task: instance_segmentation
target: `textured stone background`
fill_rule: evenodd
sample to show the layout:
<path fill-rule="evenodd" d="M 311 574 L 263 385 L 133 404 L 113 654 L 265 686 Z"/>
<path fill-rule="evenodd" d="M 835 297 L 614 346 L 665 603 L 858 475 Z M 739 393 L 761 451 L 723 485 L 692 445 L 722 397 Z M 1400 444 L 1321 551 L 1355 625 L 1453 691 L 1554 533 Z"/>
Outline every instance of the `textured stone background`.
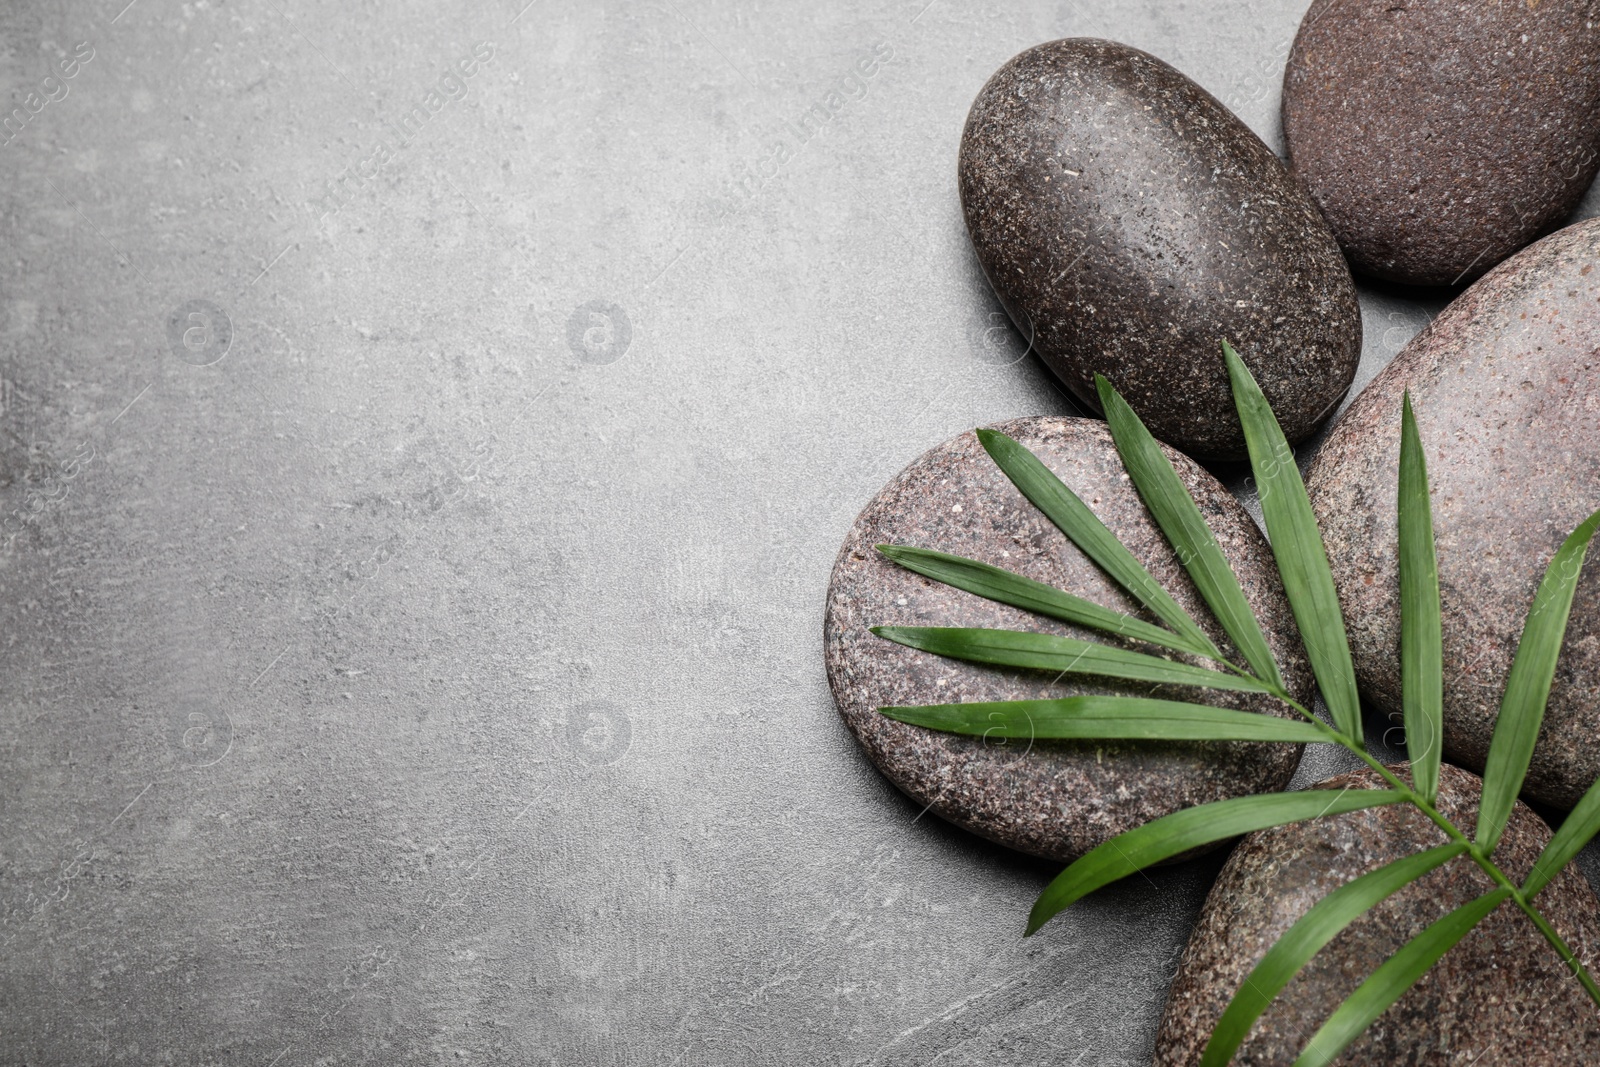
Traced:
<path fill-rule="evenodd" d="M 998 316 L 963 236 L 953 170 L 965 109 L 991 70 L 1028 44 L 1075 33 L 1115 37 L 1159 54 L 1221 97 L 1276 148 L 1280 71 L 1303 6 L 1297 2 L 834 3 L 804 6 L 501 0 L 342 5 L 283 0 L 0 4 L 0 82 L 13 105 L 62 85 L 0 156 L 0 1063 L 552 1063 L 573 1064 L 1141 1064 L 1147 1060 L 1169 973 L 1220 859 L 1155 872 L 1092 898 L 1024 944 L 1023 916 L 1052 871 L 923 817 L 870 768 L 833 710 L 820 657 L 822 597 L 835 552 L 856 510 L 917 452 L 975 424 L 1071 407 Z M 1442 304 L 1366 287 L 1363 384 Z M 401 145 L 400 119 L 483 41 L 494 57 Z M 891 55 L 808 141 L 791 128 L 881 44 Z M 95 52 L 70 81 L 43 83 L 81 40 Z M 1300 781 L 1331 769 L 1313 753 Z"/>

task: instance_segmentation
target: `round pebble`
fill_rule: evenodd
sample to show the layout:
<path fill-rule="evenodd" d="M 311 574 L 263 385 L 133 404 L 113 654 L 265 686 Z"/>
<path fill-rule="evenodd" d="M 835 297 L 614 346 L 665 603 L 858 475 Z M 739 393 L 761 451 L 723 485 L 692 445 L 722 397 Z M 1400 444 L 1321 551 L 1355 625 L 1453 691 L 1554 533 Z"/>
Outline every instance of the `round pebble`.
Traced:
<path fill-rule="evenodd" d="M 1171 66 L 1137 49 L 1099 39 L 1067 39 L 1037 46 L 1017 55 L 992 76 L 973 103 L 961 141 L 958 186 L 975 253 L 1001 303 L 1047 365 L 1080 401 L 1098 411 L 1094 373 L 1108 377 L 1160 440 L 1205 458 L 1240 459 L 1246 452 L 1219 344 L 1228 339 L 1252 369 L 1291 442 L 1305 438 L 1331 414 L 1354 378 L 1362 337 L 1360 313 L 1348 265 L 1315 205 L 1261 140 L 1209 93 Z"/>
<path fill-rule="evenodd" d="M 1457 299 L 1368 386 L 1329 433 L 1307 474 L 1308 489 L 1326 541 L 1363 694 L 1398 725 L 1400 709 L 1397 478 L 1402 399 L 1410 390 L 1431 481 L 1443 612 L 1445 755 L 1455 763 L 1482 771 L 1507 677 L 1535 591 L 1551 558 L 1569 533 L 1600 505 L 1600 220 L 1588 220 L 1554 234 L 1507 261 Z M 1554 807 L 1569 809 L 1600 774 L 1600 568 L 1593 551 L 1578 585 L 1562 654 L 1523 795 Z"/>
<path fill-rule="evenodd" d="M 1282 105 L 1283 127 L 1293 172 L 1314 197 L 1355 269 L 1379 278 L 1417 285 L 1451 285 L 1471 281 L 1557 224 L 1579 203 L 1600 166 L 1600 6 L 1592 0 L 1406 0 L 1320 0 L 1308 9 L 1288 59 Z"/>
<path fill-rule="evenodd" d="M 1155 1048 L 1154 1067 L 1194 1067 L 1223 1011 L 1252 969 L 1286 930 L 1329 893 L 1388 862 L 1449 842 L 1442 831 L 1411 805 L 1397 804 L 1248 834 L 1229 857 L 1205 904 L 1173 981 Z M 1337 1059 L 1339 1067 L 1441 1067 L 1471 1064 L 1563 1067 L 1600 1061 L 1600 1013 L 1555 951 L 1514 903 L 1505 902 L 1471 931 Z M 1460 856 L 1392 895 L 1349 926 L 1308 963 L 1261 1016 L 1231 1063 L 1242 1067 L 1291 1067 L 1311 1036 L 1355 988 L 1403 945 L 1450 911 L 1497 887 L 1471 860 Z M 1594 891 L 1571 864 L 1534 899 L 1538 908 L 1591 971 L 1600 963 L 1600 935 Z M 1522 883 L 1551 833 L 1532 810 L 1518 803 L 1494 859 L 1515 883 Z M 1473 774 L 1445 765 L 1441 774 L 1440 811 L 1469 834 L 1473 827 L 1482 783 Z M 1376 772 L 1364 770 L 1324 781 L 1317 789 L 1385 788 Z"/>
<path fill-rule="evenodd" d="M 875 625 L 970 626 L 1033 630 L 1101 640 L 1099 635 L 991 602 L 921 577 L 885 560 L 873 547 L 886 542 L 940 550 L 1001 566 L 1121 611 L 1137 613 L 1138 607 L 1019 493 L 969 431 L 928 451 L 893 479 L 861 513 L 840 550 L 826 599 L 825 654 L 829 680 L 841 715 L 873 763 L 919 806 L 990 840 L 1065 863 L 1115 835 L 1175 810 L 1228 797 L 1283 788 L 1299 762 L 1299 746 L 1278 744 L 1007 741 L 941 733 L 885 718 L 878 707 L 967 701 L 1057 697 L 1089 692 L 1150 694 L 1153 688 L 1092 678 L 994 669 L 911 650 L 868 632 Z M 1106 523 L 1224 650 L 1232 650 L 1127 479 L 1104 423 L 1076 418 L 1032 417 L 996 426 L 1031 449 Z M 1249 515 L 1215 479 L 1191 460 L 1166 450 L 1231 560 L 1293 693 L 1306 701 L 1312 684 L 1268 547 Z M 1242 694 L 1162 688 L 1159 696 L 1290 715 L 1271 699 Z"/>

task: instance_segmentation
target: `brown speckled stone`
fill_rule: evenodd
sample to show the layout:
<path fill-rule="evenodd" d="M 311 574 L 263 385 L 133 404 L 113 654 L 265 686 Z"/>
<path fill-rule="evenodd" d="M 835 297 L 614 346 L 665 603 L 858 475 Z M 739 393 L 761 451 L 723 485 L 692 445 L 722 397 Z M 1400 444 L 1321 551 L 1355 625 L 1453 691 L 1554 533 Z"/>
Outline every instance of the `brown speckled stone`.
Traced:
<path fill-rule="evenodd" d="M 838 556 L 827 597 L 824 657 L 840 714 L 880 770 L 919 804 L 959 825 L 1008 846 L 1065 863 L 1118 833 L 1183 807 L 1285 786 L 1299 759 L 1299 746 L 1255 744 L 1173 744 L 992 741 L 940 733 L 887 719 L 875 710 L 881 706 L 1065 696 L 1083 692 L 1149 693 L 1153 689 L 1078 676 L 1057 682 L 1048 674 L 990 669 L 906 648 L 868 633 L 872 625 L 981 626 L 1054 632 L 1088 638 L 1095 635 L 932 582 L 883 560 L 873 546 L 892 542 L 940 550 L 999 565 L 1125 612 L 1138 608 L 1015 489 L 969 431 L 926 452 L 891 481 L 858 517 Z M 1103 422 L 1038 416 L 997 425 L 1031 449 L 1098 514 L 1226 652 L 1229 647 L 1126 477 Z M 1294 630 L 1267 546 L 1249 516 L 1219 483 L 1194 462 L 1167 450 L 1236 569 L 1293 691 L 1304 700 L 1311 681 Z M 1259 697 L 1166 688 L 1159 695 L 1277 713 L 1276 702 Z"/>
<path fill-rule="evenodd" d="M 1411 390 L 1431 480 L 1444 613 L 1445 753 L 1455 763 L 1482 770 L 1506 678 L 1530 603 L 1549 560 L 1571 530 L 1600 505 L 1600 220 L 1590 220 L 1560 231 L 1511 258 L 1459 297 L 1366 388 L 1328 435 L 1308 474 L 1308 488 L 1328 546 L 1363 693 L 1384 712 L 1400 711 L 1396 491 L 1402 395 Z M 1575 596 L 1566 642 L 1523 795 L 1554 806 L 1569 808 L 1600 773 L 1600 567 L 1592 551 Z"/>
<path fill-rule="evenodd" d="M 1245 451 L 1218 343 L 1230 340 L 1254 372 L 1292 442 L 1306 437 L 1330 414 L 1353 380 L 1361 343 L 1360 313 L 1349 269 L 1314 204 L 1260 139 L 1212 96 L 1164 62 L 1129 46 L 1093 39 L 1068 39 L 1037 46 L 1016 56 L 991 77 L 971 107 L 960 148 L 959 185 L 967 226 L 978 259 L 1002 304 L 1050 368 L 1083 403 L 1099 410 L 1092 375 L 1102 372 L 1122 392 L 1157 437 L 1193 455 L 1240 459 Z"/>
<path fill-rule="evenodd" d="M 1501 1067 L 1575 1067 L 1600 1061 L 1600 1013 L 1556 953 L 1515 905 L 1504 902 L 1449 952 L 1336 1061 L 1342 1067 L 1438 1067 L 1474 1064 Z M 1288 928 L 1330 892 L 1383 864 L 1449 842 L 1441 830 L 1410 805 L 1393 805 L 1252 833 L 1232 852 L 1209 896 L 1177 970 L 1156 1042 L 1154 1067 L 1194 1067 L 1222 1011 L 1244 978 Z M 1290 1067 L 1309 1038 L 1347 995 L 1401 946 L 1448 912 L 1496 887 L 1471 860 L 1458 857 L 1396 893 L 1357 920 L 1314 957 L 1266 1010 L 1232 1061 L 1235 1067 Z M 1600 963 L 1600 936 L 1594 892 L 1571 864 L 1535 898 L 1539 909 L 1591 971 Z M 1520 884 L 1551 834 L 1533 811 L 1518 803 L 1494 859 Z M 1447 765 L 1441 776 L 1440 811 L 1470 834 L 1475 822 L 1481 784 L 1475 776 Z M 1382 788 L 1378 774 L 1367 770 L 1323 781 L 1318 788 Z"/>
<path fill-rule="evenodd" d="M 1281 114 L 1293 172 L 1310 189 L 1356 270 L 1402 283 L 1435 285 L 1468 282 L 1562 221 L 1581 199 L 1600 166 L 1600 3 L 1595 0 L 1505 0 L 1317 0 L 1306 14 L 1287 63 Z"/>

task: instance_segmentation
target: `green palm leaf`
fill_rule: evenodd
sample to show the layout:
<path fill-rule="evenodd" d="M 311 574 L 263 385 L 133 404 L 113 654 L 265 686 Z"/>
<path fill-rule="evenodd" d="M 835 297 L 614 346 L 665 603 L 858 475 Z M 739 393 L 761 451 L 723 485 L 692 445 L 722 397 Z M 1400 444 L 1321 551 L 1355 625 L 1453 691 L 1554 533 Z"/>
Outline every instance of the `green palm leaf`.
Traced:
<path fill-rule="evenodd" d="M 1277 420 L 1250 371 L 1228 343 L 1222 343 L 1272 549 L 1288 599 L 1320 689 L 1338 729 L 1357 742 L 1363 737 L 1360 705 L 1346 633 L 1326 551 L 1295 460 Z"/>
<path fill-rule="evenodd" d="M 1264 684 L 1255 679 L 1228 674 L 1138 652 L 1052 634 L 996 629 L 882 626 L 870 628 L 874 634 L 902 645 L 943 656 L 991 665 L 1061 673 L 1084 674 L 1139 681 L 1237 691 L 1271 692 Z"/>
<path fill-rule="evenodd" d="M 1189 614 L 1171 596 L 1087 506 L 1029 450 L 1010 437 L 995 430 L 980 429 L 975 432 L 981 444 L 1018 490 L 1090 559 L 1149 611 L 1212 658 L 1221 658 L 1220 651 Z"/>
<path fill-rule="evenodd" d="M 1031 935 L 1062 910 L 1091 892 L 1139 870 L 1207 844 L 1270 827 L 1404 801 L 1405 794 L 1391 790 L 1312 790 L 1298 792 L 1259 794 L 1200 805 L 1162 817 L 1110 839 L 1081 857 L 1052 881 L 1032 907 L 1026 932 Z"/>
<path fill-rule="evenodd" d="M 1234 572 L 1199 509 L 1164 453 L 1132 408 L 1102 375 L 1094 377 L 1101 403 L 1119 455 L 1131 479 L 1150 512 L 1203 597 L 1256 676 L 1282 689 L 1283 681 L 1260 626 Z"/>
<path fill-rule="evenodd" d="M 1147 698 L 1089 695 L 1058 699 L 968 703 L 880 708 L 882 714 L 903 722 L 952 733 L 1001 738 L 1042 739 L 1130 739 L 1164 741 L 1195 740 L 1306 743 L 1332 741 L 1331 731 L 1321 724 L 1204 705 Z"/>
<path fill-rule="evenodd" d="M 1534 598 L 1512 663 L 1486 762 L 1476 836 L 1479 846 L 1492 853 L 1501 836 L 1523 782 L 1536 743 L 1564 636 L 1576 586 L 1588 546 L 1600 522 L 1600 512 L 1596 512 L 1575 529 L 1552 558 Z"/>
<path fill-rule="evenodd" d="M 877 545 L 878 552 L 900 566 L 934 580 L 985 598 L 1063 621 L 1178 651 L 1205 656 L 1206 650 L 1170 631 L 1065 592 L 1049 585 L 983 562 L 935 551 L 899 545 Z"/>
<path fill-rule="evenodd" d="M 1310 1040 L 1293 1067 L 1324 1067 L 1332 1062 L 1381 1015 L 1477 924 L 1513 893 L 1509 888 L 1499 888 L 1460 907 L 1428 927 L 1383 964 L 1347 998 Z"/>
<path fill-rule="evenodd" d="M 1303 967 L 1339 933 L 1381 901 L 1468 849 L 1464 843 L 1455 842 L 1399 859 L 1343 885 L 1318 902 L 1290 927 L 1251 971 L 1216 1024 L 1201 1061 L 1201 1067 L 1226 1067 L 1258 1018 Z"/>
<path fill-rule="evenodd" d="M 1442 735 L 1442 647 L 1440 594 L 1426 463 L 1408 391 L 1403 401 L 1398 500 L 1399 580 L 1402 628 L 1401 633 L 1402 700 L 1406 742 L 1415 789 L 1431 803 L 1437 795 Z"/>
<path fill-rule="evenodd" d="M 1237 578 L 1173 466 L 1128 405 L 1102 377 L 1096 381 L 1119 454 L 1151 514 L 1255 676 L 1232 663 L 1078 497 L 1021 444 L 990 429 L 976 433 L 1006 475 L 1072 542 L 1169 630 L 980 561 L 903 546 L 878 546 L 887 558 L 921 575 L 994 601 L 1173 652 L 1211 658 L 1233 674 L 1141 651 L 1042 633 L 985 628 L 874 627 L 879 636 L 933 654 L 995 666 L 1274 695 L 1304 713 L 1305 722 L 1186 702 L 1113 695 L 881 708 L 886 717 L 944 732 L 1000 738 L 1162 741 L 1337 742 L 1362 759 L 1393 789 L 1318 790 L 1239 797 L 1170 814 L 1109 840 L 1070 865 L 1041 894 L 1029 915 L 1029 935 L 1081 897 L 1127 875 L 1209 844 L 1271 827 L 1398 802 L 1412 803 L 1459 840 L 1394 862 L 1342 886 L 1310 909 L 1269 950 L 1228 1005 L 1204 1053 L 1203 1067 L 1221 1067 L 1237 1052 L 1260 1016 L 1314 955 L 1383 899 L 1455 857 L 1467 855 L 1502 887 L 1510 884 L 1491 856 L 1515 802 L 1537 739 L 1582 562 L 1600 521 L 1599 511 L 1575 531 L 1552 559 L 1533 603 L 1511 671 L 1488 760 L 1475 845 L 1470 845 L 1434 807 L 1440 767 L 1442 648 L 1439 582 L 1426 463 L 1408 394 L 1402 411 L 1399 501 L 1403 704 L 1414 789 L 1365 753 L 1353 666 L 1326 552 L 1294 456 L 1252 374 L 1227 343 L 1222 345 L 1278 570 L 1334 727 L 1328 728 L 1290 698 Z M 1600 786 L 1597 781 L 1548 844 L 1521 891 L 1502 888 L 1449 913 L 1387 960 L 1327 1020 L 1298 1059 L 1297 1067 L 1328 1064 L 1503 900 L 1514 899 L 1600 1005 L 1600 989 L 1564 941 L 1529 902 L 1600 829 Z"/>

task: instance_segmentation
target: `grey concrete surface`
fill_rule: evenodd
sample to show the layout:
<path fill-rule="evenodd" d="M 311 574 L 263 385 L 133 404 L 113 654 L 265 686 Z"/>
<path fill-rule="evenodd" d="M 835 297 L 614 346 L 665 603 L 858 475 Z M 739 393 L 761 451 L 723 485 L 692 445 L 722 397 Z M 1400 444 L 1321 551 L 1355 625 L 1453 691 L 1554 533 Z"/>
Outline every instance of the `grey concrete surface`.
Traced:
<path fill-rule="evenodd" d="M 1052 871 L 923 817 L 863 760 L 832 708 L 820 659 L 820 614 L 833 556 L 856 509 L 917 452 L 974 424 L 1071 407 L 1003 325 L 968 250 L 955 194 L 954 155 L 967 105 L 990 72 L 1020 48 L 1061 35 L 1107 35 L 1155 52 L 1196 78 L 1278 148 L 1278 77 L 1303 5 L 1271 2 L 737 4 L 496 0 L 338 4 L 293 0 L 0 2 L 0 84 L 28 117 L 0 148 L 0 1061 L 9 1064 L 1136 1064 L 1146 1062 L 1166 984 L 1217 861 L 1154 872 L 1095 896 L 1025 943 L 1023 915 Z M 1363 383 L 1443 304 L 1367 288 Z M 796 125 L 838 91 L 828 122 Z M 1313 755 L 1300 781 L 1333 768 Z"/>

